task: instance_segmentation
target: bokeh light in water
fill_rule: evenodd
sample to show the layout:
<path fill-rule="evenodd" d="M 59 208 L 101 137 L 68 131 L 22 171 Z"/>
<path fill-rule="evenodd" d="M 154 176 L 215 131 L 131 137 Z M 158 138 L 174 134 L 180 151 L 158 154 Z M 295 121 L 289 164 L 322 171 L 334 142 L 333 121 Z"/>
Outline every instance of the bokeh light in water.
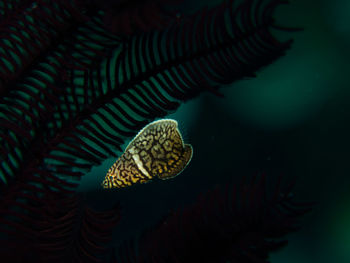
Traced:
<path fill-rule="evenodd" d="M 224 107 L 226 112 L 246 123 L 264 129 L 285 129 L 299 124 L 306 121 L 320 110 L 327 101 L 334 95 L 338 88 L 337 80 L 343 77 L 347 61 L 343 60 L 343 55 L 339 49 L 335 48 L 334 38 L 330 37 L 321 12 L 313 7 L 313 3 L 305 1 L 294 1 L 289 5 L 278 9 L 276 13 L 277 20 L 283 25 L 303 26 L 304 30 L 293 34 L 294 42 L 291 49 L 287 52 L 286 56 L 265 68 L 257 72 L 257 78 L 237 82 L 226 88 L 224 92 L 227 98 Z M 277 32 L 284 39 L 284 35 Z M 292 15 L 297 12 L 298 16 Z"/>
<path fill-rule="evenodd" d="M 294 59 L 290 54 L 288 58 L 282 59 L 259 74 L 258 78 L 247 81 L 241 81 L 237 83 L 225 90 L 226 102 L 225 104 L 226 112 L 231 113 L 243 121 L 255 126 L 265 129 L 283 129 L 300 123 L 306 120 L 321 108 L 324 103 L 334 90 L 332 83 L 334 77 L 337 69 L 331 66 L 335 57 L 326 48 L 318 52 L 328 52 L 327 56 L 321 57 L 317 54 L 306 54 L 300 59 Z"/>

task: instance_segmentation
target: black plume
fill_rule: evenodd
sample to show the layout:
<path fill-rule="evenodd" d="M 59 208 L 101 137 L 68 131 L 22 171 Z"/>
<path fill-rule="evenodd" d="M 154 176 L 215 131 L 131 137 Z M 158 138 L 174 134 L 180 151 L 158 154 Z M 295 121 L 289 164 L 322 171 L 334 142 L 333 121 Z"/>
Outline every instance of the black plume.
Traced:
<path fill-rule="evenodd" d="M 203 91 L 210 91 L 218 95 L 217 87 L 221 84 L 225 84 L 246 76 L 252 76 L 253 72 L 281 56 L 290 45 L 290 41 L 283 43 L 277 41 L 269 32 L 272 21 L 270 13 L 276 5 L 261 6 L 261 2 L 245 1 L 236 7 L 231 1 L 209 11 L 203 11 L 189 18 L 180 24 L 176 24 L 166 30 L 136 35 L 130 38 L 101 61 L 96 67 L 81 71 L 71 71 L 70 81 L 62 94 L 59 109 L 62 114 L 56 114 L 52 127 L 63 123 L 60 137 L 46 145 L 51 146 L 45 159 L 48 163 L 58 161 L 63 165 L 85 168 L 92 163 L 97 164 L 118 150 L 125 138 L 133 136 L 138 130 L 154 118 L 164 116 L 178 107 L 180 103 L 194 97 Z M 79 154 L 80 163 L 72 161 Z M 60 169 L 58 173 L 65 174 L 64 170 Z M 68 88 L 74 84 L 74 89 Z"/>
<path fill-rule="evenodd" d="M 20 210 L 7 212 L 7 214 L 1 214 L 0 225 L 0 232 L 5 236 L 1 236 L 0 241 L 1 246 L 0 253 L 1 257 L 4 262 L 25 262 L 29 260 L 37 262 L 101 262 L 107 252 L 106 246 L 110 241 L 112 237 L 112 230 L 120 220 L 119 205 L 107 211 L 95 211 L 84 204 L 83 200 L 77 196 L 67 197 L 50 192 L 42 198 L 20 195 L 27 200 L 27 203 L 21 207 L 16 204 L 8 204 L 17 206 Z"/>
<path fill-rule="evenodd" d="M 290 45 L 290 41 L 283 43 L 276 40 L 270 32 L 273 21 L 270 14 L 279 2 L 273 1 L 264 6 L 261 1 L 230 1 L 208 11 L 202 11 L 179 24 L 175 24 L 166 30 L 131 36 L 127 42 L 121 42 L 100 30 L 98 19 L 94 17 L 75 28 L 74 34 L 67 32 L 60 44 L 52 46 L 51 57 L 47 54 L 22 76 L 3 99 L 0 108 L 1 112 L 2 130 L 0 139 L 2 143 L 2 161 L 0 167 L 4 183 L 11 182 L 14 177 L 21 178 L 27 182 L 35 177 L 64 179 L 66 184 L 60 182 L 56 188 L 74 188 L 74 182 L 85 172 L 108 157 L 114 155 L 126 137 L 133 136 L 138 130 L 152 119 L 163 116 L 176 109 L 180 102 L 188 100 L 203 91 L 208 90 L 216 94 L 218 85 L 228 83 L 246 76 L 252 76 L 256 70 L 270 63 L 283 54 Z M 66 178 L 72 178 L 73 182 L 68 182 Z M 69 54 L 70 48 L 75 52 Z"/>
<path fill-rule="evenodd" d="M 297 202 L 292 192 L 293 183 L 281 184 L 281 177 L 271 190 L 266 188 L 272 185 L 267 183 L 264 175 L 253 178 L 249 183 L 244 180 L 239 184 L 224 188 L 217 188 L 199 197 L 195 204 L 176 211 L 168 216 L 157 226 L 143 235 L 139 240 L 136 247 L 130 242 L 121 247 L 117 256 L 112 262 L 144 263 L 148 262 L 157 263 L 168 262 L 166 263 L 179 262 L 183 263 L 196 262 L 255 262 L 263 263 L 267 262 L 270 252 L 278 250 L 287 244 L 286 235 L 299 229 L 299 223 L 300 217 L 311 210 L 312 203 Z"/>
<path fill-rule="evenodd" d="M 14 0 L 0 0 L 0 95 L 0 182 L 1 186 L 0 215 L 0 232 L 6 237 L 13 236 L 13 245 L 22 240 L 30 242 L 34 236 L 33 245 L 42 239 L 32 234 L 44 229 L 34 223 L 44 220 L 40 213 L 50 220 L 48 200 L 67 198 L 74 198 L 76 187 L 82 175 L 108 157 L 116 155 L 125 139 L 136 134 L 138 130 L 151 120 L 163 116 L 176 109 L 181 102 L 191 99 L 204 90 L 219 95 L 218 86 L 248 76 L 253 76 L 256 70 L 271 63 L 283 54 L 290 47 L 291 41 L 279 42 L 270 31 L 275 26 L 272 16 L 273 10 L 282 2 L 271 0 L 266 3 L 258 0 L 240 1 L 228 1 L 209 10 L 203 10 L 194 15 L 167 24 L 160 30 L 148 30 L 125 36 L 123 32 L 112 34 L 104 29 L 105 13 L 87 2 L 76 0 Z M 67 209 L 62 212 L 62 220 L 69 225 L 73 215 L 70 206 L 62 201 Z M 58 235 L 60 230 L 48 227 L 48 235 L 53 231 Z M 53 248 L 59 248 L 59 244 L 53 244 Z"/>
<path fill-rule="evenodd" d="M 120 35 L 127 36 L 142 32 L 148 32 L 157 29 L 157 30 L 164 29 L 172 23 L 180 20 L 181 16 L 180 12 L 177 10 L 179 4 L 184 0 L 108 0 L 90 0 L 90 5 L 103 10 L 105 14 L 103 20 L 104 26 L 110 31 Z"/>

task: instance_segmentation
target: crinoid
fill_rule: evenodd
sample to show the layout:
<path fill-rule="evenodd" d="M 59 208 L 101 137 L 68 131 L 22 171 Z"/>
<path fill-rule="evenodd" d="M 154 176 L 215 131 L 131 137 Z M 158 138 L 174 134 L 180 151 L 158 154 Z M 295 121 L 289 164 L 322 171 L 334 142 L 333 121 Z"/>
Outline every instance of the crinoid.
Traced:
<path fill-rule="evenodd" d="M 110 31 L 120 35 L 128 36 L 136 33 L 149 32 L 156 29 L 158 30 L 163 29 L 180 19 L 181 15 L 177 10 L 176 6 L 184 0 L 112 0 L 107 1 L 90 0 L 90 5 L 100 8 L 104 13 L 103 21 L 106 28 Z"/>
<path fill-rule="evenodd" d="M 151 27 L 146 30 L 138 23 L 129 30 L 122 19 L 116 19 L 120 33 L 107 31 L 105 25 L 106 13 L 91 1 L 67 0 L 0 0 L 0 146 L 0 179 L 1 189 L 0 212 L 0 237 L 4 242 L 11 235 L 11 244 L 24 244 L 32 234 L 38 242 L 47 238 L 50 233 L 61 236 L 61 230 L 49 225 L 47 231 L 33 223 L 47 220 L 48 200 L 57 200 L 58 204 L 62 198 L 74 198 L 76 188 L 82 175 L 108 157 L 115 156 L 115 152 L 120 150 L 125 139 L 135 135 L 139 129 L 151 121 L 177 109 L 180 103 L 190 99 L 204 91 L 209 91 L 218 95 L 218 85 L 229 83 L 247 76 L 254 76 L 254 72 L 283 55 L 290 46 L 291 40 L 281 42 L 273 36 L 271 30 L 276 26 L 272 17 L 274 9 L 282 2 L 273 0 L 226 1 L 210 9 L 204 9 L 193 15 L 168 21 L 158 29 Z M 137 21 L 146 21 L 150 11 L 145 5 L 128 5 L 126 1 L 117 12 L 119 17 L 134 17 L 138 9 L 142 15 Z M 61 224 L 69 224 L 74 208 L 62 201 L 67 209 L 60 215 L 59 205 L 54 205 L 58 210 L 54 212 L 62 219 Z M 10 246 L 8 251 L 0 250 L 5 254 L 12 251 Z M 85 217 L 79 217 L 82 223 Z"/>
<path fill-rule="evenodd" d="M 18 201 L 13 203 L 9 199 L 8 205 L 17 207 L 17 211 L 12 210 L 5 213 L 1 210 L 0 229 L 2 236 L 0 240 L 1 247 L 0 254 L 3 262 L 101 262 L 107 252 L 105 245 L 111 240 L 113 229 L 120 219 L 119 207 L 117 206 L 107 211 L 97 211 L 86 206 L 81 198 L 74 196 L 64 196 L 50 192 L 41 197 L 31 195 L 27 195 L 22 191 L 14 194 L 26 200 L 26 203 L 21 205 Z M 2 202 L 8 201 L 3 199 Z"/>
<path fill-rule="evenodd" d="M 141 236 L 137 242 L 124 243 L 117 252 L 113 254 L 111 262 L 145 263 L 182 262 L 180 263 L 201 262 L 257 262 L 262 263 L 269 262 L 268 257 L 270 253 L 283 247 L 287 244 L 286 235 L 299 229 L 299 218 L 311 210 L 312 203 L 296 201 L 293 192 L 293 182 L 282 182 L 282 176 L 275 183 L 267 182 L 267 178 L 263 175 L 253 177 L 249 182 L 246 177 L 239 183 L 230 187 L 218 187 L 207 193 L 199 196 L 195 204 L 186 207 L 173 212 L 162 220 L 158 225 Z M 272 186 L 272 191 L 266 188 Z"/>

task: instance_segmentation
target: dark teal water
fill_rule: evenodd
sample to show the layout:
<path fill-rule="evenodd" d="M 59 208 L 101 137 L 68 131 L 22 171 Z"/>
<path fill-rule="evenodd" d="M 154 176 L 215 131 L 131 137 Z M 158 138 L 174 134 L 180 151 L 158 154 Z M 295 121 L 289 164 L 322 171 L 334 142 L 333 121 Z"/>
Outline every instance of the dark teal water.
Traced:
<path fill-rule="evenodd" d="M 350 170 L 349 162 L 350 152 L 349 127 L 350 107 L 350 65 L 350 1 L 344 0 L 323 1 L 295 0 L 288 5 L 278 8 L 275 19 L 284 25 L 305 27 L 303 31 L 285 34 L 276 33 L 282 38 L 294 37 L 294 43 L 286 56 L 259 72 L 255 79 L 243 80 L 222 88 L 223 98 L 218 98 L 210 94 L 205 94 L 181 106 L 177 112 L 169 116 L 177 120 L 186 133 L 185 139 L 195 148 L 193 158 L 188 168 L 179 176 L 171 180 L 154 182 L 114 192 L 106 192 L 100 189 L 100 184 L 107 170 L 116 158 L 110 159 L 83 178 L 81 188 L 95 204 L 107 203 L 114 200 L 121 200 L 124 216 L 116 231 L 118 239 L 131 238 L 147 226 L 152 226 L 165 212 L 194 200 L 197 195 L 215 185 L 247 175 L 259 174 L 263 171 L 272 176 L 280 174 L 299 177 L 294 193 L 304 200 L 316 200 L 318 204 L 312 213 L 303 220 L 303 227 L 300 231 L 288 236 L 290 241 L 288 247 L 271 255 L 271 262 L 275 263 L 334 262 L 343 263 L 350 261 Z M 188 10 L 195 9 L 203 3 L 199 0 L 188 5 Z"/>

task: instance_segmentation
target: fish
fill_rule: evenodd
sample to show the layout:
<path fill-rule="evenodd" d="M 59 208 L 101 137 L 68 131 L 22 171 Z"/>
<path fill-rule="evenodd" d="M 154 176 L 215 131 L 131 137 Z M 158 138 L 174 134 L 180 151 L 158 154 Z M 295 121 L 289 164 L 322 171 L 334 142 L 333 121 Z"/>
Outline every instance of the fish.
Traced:
<path fill-rule="evenodd" d="M 178 121 L 171 119 L 162 119 L 152 122 L 145 126 L 133 139 L 126 148 L 124 152 L 109 169 L 101 185 L 104 189 L 121 188 L 126 187 L 138 183 L 147 183 L 156 177 L 163 180 L 175 177 L 183 171 L 191 161 L 193 153 L 193 147 L 189 144 L 185 144 L 178 128 Z"/>

